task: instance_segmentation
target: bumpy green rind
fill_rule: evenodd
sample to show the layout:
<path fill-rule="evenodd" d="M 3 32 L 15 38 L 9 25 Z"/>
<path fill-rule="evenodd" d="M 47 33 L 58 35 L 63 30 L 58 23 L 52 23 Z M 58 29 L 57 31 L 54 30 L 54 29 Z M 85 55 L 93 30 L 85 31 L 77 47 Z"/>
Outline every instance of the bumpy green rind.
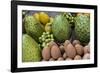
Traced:
<path fill-rule="evenodd" d="M 54 19 L 54 21 L 52 25 L 52 31 L 55 39 L 60 42 L 63 42 L 67 39 L 69 39 L 71 33 L 70 29 L 71 31 L 70 25 L 68 21 L 65 16 L 61 14 L 62 15 L 57 15 Z"/>
<path fill-rule="evenodd" d="M 44 27 L 43 27 L 41 23 L 40 25 L 40 22 L 36 20 L 37 19 L 33 16 L 26 16 L 25 19 L 25 29 L 27 33 L 28 34 L 33 37 L 36 41 L 40 41 L 38 39 L 42 34 L 44 31 Z"/>
<path fill-rule="evenodd" d="M 37 42 L 33 39 L 31 39 L 33 38 L 26 34 L 23 35 L 22 46 L 22 62 L 36 62 L 41 60 L 41 51 L 40 47 Z"/>
<path fill-rule="evenodd" d="M 88 43 L 90 40 L 90 17 L 83 14 L 79 14 L 75 19 L 75 31 L 77 39 L 78 39 L 83 43 Z"/>

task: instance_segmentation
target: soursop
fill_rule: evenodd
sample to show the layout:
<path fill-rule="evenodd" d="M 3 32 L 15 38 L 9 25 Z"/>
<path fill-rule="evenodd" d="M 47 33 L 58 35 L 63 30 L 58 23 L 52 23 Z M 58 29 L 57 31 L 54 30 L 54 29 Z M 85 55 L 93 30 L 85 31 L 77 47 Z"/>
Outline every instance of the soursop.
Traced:
<path fill-rule="evenodd" d="M 41 50 L 39 45 L 38 44 L 33 38 L 26 34 L 23 35 L 22 45 L 23 43 L 22 48 L 22 61 L 25 62 L 34 62 L 42 60 L 41 59 Z"/>
<path fill-rule="evenodd" d="M 89 42 L 90 40 L 90 17 L 85 14 L 78 14 L 75 19 L 75 32 L 77 39 L 81 41 L 81 43 L 83 43 L 84 44 Z"/>
<path fill-rule="evenodd" d="M 71 27 L 67 19 L 66 20 L 66 16 L 62 14 L 55 16 L 54 21 L 52 25 L 52 31 L 55 39 L 60 42 L 64 42 L 66 40 L 70 38 L 71 31 Z"/>
<path fill-rule="evenodd" d="M 42 34 L 44 32 L 44 28 L 40 22 L 33 16 L 29 16 L 31 15 L 27 16 L 26 16 L 24 21 L 25 23 L 25 29 L 27 34 L 28 34 L 37 41 L 40 41 L 38 39 Z"/>

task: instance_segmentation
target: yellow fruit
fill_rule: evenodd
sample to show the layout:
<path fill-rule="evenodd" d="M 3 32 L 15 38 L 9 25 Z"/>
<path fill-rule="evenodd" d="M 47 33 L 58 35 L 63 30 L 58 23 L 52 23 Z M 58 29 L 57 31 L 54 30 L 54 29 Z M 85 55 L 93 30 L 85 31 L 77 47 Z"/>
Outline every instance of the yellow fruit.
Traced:
<path fill-rule="evenodd" d="M 47 32 L 51 32 L 51 23 L 47 23 L 45 26 L 45 31 Z"/>
<path fill-rule="evenodd" d="M 50 21 L 50 19 L 48 15 L 49 14 L 47 14 L 44 12 L 40 12 L 39 14 L 40 22 L 45 25 L 46 24 Z"/>
<path fill-rule="evenodd" d="M 36 13 L 32 15 L 35 17 L 39 22 L 39 13 Z"/>
<path fill-rule="evenodd" d="M 54 20 L 51 16 L 50 18 L 50 23 L 53 23 L 53 19 Z"/>

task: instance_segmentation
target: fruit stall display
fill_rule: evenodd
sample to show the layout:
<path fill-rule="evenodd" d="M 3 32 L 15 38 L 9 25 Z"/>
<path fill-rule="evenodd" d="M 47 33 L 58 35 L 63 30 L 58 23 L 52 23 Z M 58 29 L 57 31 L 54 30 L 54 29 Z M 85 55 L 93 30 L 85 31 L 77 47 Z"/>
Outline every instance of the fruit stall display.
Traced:
<path fill-rule="evenodd" d="M 40 11 L 24 11 L 22 12 L 23 22 L 23 32 L 22 49 L 22 61 L 25 62 L 32 62 L 49 61 L 61 61 L 66 60 L 64 61 L 71 60 L 79 60 L 90 59 L 90 14 L 86 13 L 80 13 L 62 12 L 47 12 L 43 11 L 39 12 Z"/>

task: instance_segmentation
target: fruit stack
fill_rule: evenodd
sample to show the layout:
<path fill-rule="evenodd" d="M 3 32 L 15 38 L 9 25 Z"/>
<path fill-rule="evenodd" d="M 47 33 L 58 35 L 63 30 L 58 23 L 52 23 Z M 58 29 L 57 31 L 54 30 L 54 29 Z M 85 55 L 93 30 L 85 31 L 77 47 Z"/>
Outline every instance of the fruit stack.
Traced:
<path fill-rule="evenodd" d="M 49 42 L 48 46 L 44 47 L 42 51 L 43 62 L 44 61 L 55 61 L 70 60 L 77 60 L 86 59 L 90 59 L 90 45 L 89 44 L 83 47 L 78 40 L 74 40 L 72 43 L 68 40 L 65 41 L 65 42 L 58 46 L 55 42 L 51 41 L 52 42 Z"/>
<path fill-rule="evenodd" d="M 58 12 L 60 13 L 54 12 L 36 12 L 35 10 L 35 13 L 28 15 L 30 14 L 23 12 L 25 14 L 23 18 L 23 27 L 24 31 L 23 33 L 22 56 L 22 61 L 25 62 L 29 62 L 46 61 L 52 61 L 75 60 L 79 60 L 90 59 L 90 14 L 83 13 L 79 13 L 63 12 Z M 50 13 L 55 13 L 55 16 L 50 15 Z M 31 12 L 33 11 L 29 11 L 27 12 Z"/>

